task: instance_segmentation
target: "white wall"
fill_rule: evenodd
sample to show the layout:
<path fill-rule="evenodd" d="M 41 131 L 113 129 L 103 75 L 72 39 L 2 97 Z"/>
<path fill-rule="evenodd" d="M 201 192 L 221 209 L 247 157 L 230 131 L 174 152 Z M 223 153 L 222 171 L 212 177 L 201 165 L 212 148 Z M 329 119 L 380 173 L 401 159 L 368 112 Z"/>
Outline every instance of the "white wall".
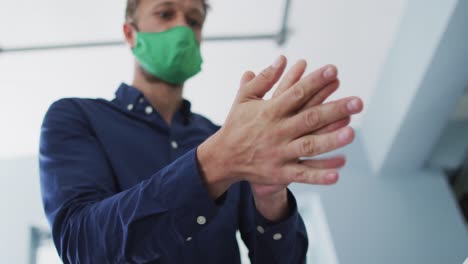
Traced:
<path fill-rule="evenodd" d="M 286 54 L 292 63 L 301 58 L 307 58 L 311 70 L 327 63 L 339 65 L 342 87 L 333 98 L 351 95 L 360 95 L 366 102 L 373 89 L 379 72 L 398 26 L 400 16 L 406 4 L 406 0 L 388 1 L 358 0 L 354 1 L 338 0 L 317 1 L 293 0 L 290 18 L 291 37 L 283 48 L 279 48 L 272 42 L 204 43 L 202 47 L 205 60 L 204 71 L 186 84 L 185 95 L 192 101 L 194 110 L 206 115 L 217 123 L 223 123 L 238 87 L 239 80 L 243 72 L 250 69 L 257 72 L 274 61 L 279 54 Z M 0 157 L 32 155 L 38 151 L 39 129 L 44 113 L 52 101 L 62 97 L 102 97 L 111 99 L 120 81 L 131 81 L 132 57 L 127 47 L 118 47 L 15 54 L 0 54 L 0 88 L 2 95 L 0 106 L 0 119 L 3 123 L 0 140 Z M 6 47 L 65 42 L 122 39 L 121 28 L 123 19 L 124 1 L 106 0 L 99 1 L 85 0 L 71 3 L 58 0 L 23 0 L 11 1 L 1 0 L 0 5 L 0 47 Z M 213 8 L 208 18 L 205 30 L 206 35 L 253 33 L 267 33 L 278 30 L 282 17 L 283 0 L 257 0 L 254 7 L 249 0 L 211 1 Z M 354 125 L 359 126 L 360 118 L 356 118 Z"/>
<path fill-rule="evenodd" d="M 419 0 L 410 2 L 404 16 L 401 28 L 391 49 L 379 80 L 379 87 L 375 90 L 368 107 L 368 113 L 362 127 L 365 137 L 367 149 L 374 170 L 413 170 L 421 168 L 428 157 L 432 148 L 454 111 L 457 103 L 461 97 L 468 82 L 465 70 L 468 66 L 468 37 L 467 20 L 468 5 L 466 1 L 429 1 Z"/>
<path fill-rule="evenodd" d="M 371 169 L 363 144 L 362 133 L 358 131 L 358 140 L 344 151 L 348 158 L 348 166 L 341 173 L 341 178 L 337 185 L 330 187 L 295 185 L 293 189 L 297 192 L 316 192 L 320 194 L 338 257 L 339 264 L 369 264 L 373 263 L 386 264 L 409 264 L 420 263 L 429 264 L 452 263 L 463 263 L 464 259 L 468 257 L 468 234 L 461 214 L 443 173 L 439 171 L 417 171 L 401 173 L 393 171 L 376 175 Z"/>
<path fill-rule="evenodd" d="M 38 162 L 36 158 L 30 157 L 28 158 L 22 158 L 6 160 L 0 160 L 0 235 L 0 263 L 12 263 L 27 264 L 29 259 L 30 233 L 29 227 L 33 225 L 43 227 L 47 227 L 42 207 L 39 187 L 38 166 Z"/>

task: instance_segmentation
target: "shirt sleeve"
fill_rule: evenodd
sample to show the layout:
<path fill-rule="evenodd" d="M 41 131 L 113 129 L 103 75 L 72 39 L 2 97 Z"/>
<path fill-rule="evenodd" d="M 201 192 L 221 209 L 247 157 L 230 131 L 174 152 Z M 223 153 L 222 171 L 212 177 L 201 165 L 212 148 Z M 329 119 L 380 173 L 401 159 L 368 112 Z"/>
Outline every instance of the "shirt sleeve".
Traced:
<path fill-rule="evenodd" d="M 281 264 L 285 263 L 292 264 L 299 264 L 306 263 L 306 255 L 308 247 L 308 238 L 304 223 L 298 211 L 295 197 L 288 189 L 288 201 L 290 209 L 290 213 L 288 217 L 282 221 L 278 222 L 271 222 L 264 218 L 256 208 L 250 186 L 247 182 L 242 182 L 241 189 L 241 211 L 239 220 L 241 236 L 249 251 L 249 257 L 252 264 L 268 263 L 277 264 Z"/>
<path fill-rule="evenodd" d="M 51 226 L 54 242 L 64 263 L 148 263 L 157 260 L 168 264 L 174 251 L 182 247 L 188 238 L 203 229 L 216 215 L 222 204 L 212 200 L 207 192 L 200 176 L 195 150 L 190 151 L 146 180 L 129 189 L 120 192 L 110 165 L 105 154 L 80 110 L 71 100 L 60 100 L 53 104 L 46 115 L 41 129 L 40 158 L 41 189 L 45 211 Z"/>

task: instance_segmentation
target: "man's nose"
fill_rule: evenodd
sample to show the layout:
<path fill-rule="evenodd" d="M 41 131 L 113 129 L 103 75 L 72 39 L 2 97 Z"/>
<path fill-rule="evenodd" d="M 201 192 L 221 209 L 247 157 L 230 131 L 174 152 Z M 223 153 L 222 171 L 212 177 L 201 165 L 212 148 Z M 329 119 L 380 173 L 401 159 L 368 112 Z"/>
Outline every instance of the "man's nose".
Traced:
<path fill-rule="evenodd" d="M 182 12 L 178 12 L 175 19 L 174 20 L 174 24 L 171 26 L 189 26 L 186 19 L 185 14 Z"/>

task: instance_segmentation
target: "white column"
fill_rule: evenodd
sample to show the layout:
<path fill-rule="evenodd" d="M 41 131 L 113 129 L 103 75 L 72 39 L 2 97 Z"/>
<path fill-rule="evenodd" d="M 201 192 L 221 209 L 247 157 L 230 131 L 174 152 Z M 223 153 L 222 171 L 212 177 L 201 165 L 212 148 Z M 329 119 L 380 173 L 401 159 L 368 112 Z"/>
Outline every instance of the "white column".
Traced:
<path fill-rule="evenodd" d="M 402 20 L 399 33 L 396 37 L 394 45 L 390 51 L 375 92 L 369 103 L 361 128 L 361 132 L 372 170 L 376 172 L 391 170 L 411 171 L 422 168 L 427 157 L 454 109 L 457 101 L 462 94 L 467 81 L 468 57 L 468 1 L 456 0 L 436 1 L 412 0 L 408 2 L 406 13 Z"/>

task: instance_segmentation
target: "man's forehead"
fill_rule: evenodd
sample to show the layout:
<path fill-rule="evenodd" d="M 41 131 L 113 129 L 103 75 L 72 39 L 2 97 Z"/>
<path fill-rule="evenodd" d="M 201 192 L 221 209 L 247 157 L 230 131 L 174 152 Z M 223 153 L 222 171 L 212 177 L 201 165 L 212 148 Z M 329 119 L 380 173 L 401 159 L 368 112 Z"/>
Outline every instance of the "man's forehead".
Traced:
<path fill-rule="evenodd" d="M 186 7 L 188 9 L 195 9 L 202 13 L 203 15 L 204 11 L 203 4 L 203 0 L 140 0 L 140 6 L 146 6 L 144 7 L 150 8 L 162 5 L 178 5 Z"/>

